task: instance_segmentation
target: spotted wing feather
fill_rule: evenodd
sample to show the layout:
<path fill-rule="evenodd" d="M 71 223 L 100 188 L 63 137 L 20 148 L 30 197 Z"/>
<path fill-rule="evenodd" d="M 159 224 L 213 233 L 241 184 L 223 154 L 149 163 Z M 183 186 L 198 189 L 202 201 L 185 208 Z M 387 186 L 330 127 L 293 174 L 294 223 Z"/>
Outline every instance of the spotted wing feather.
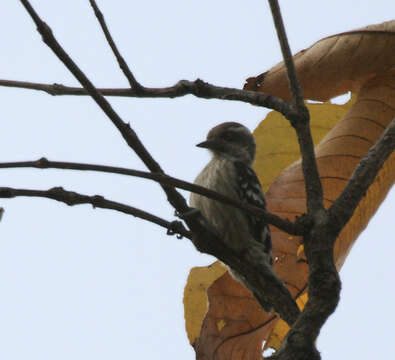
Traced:
<path fill-rule="evenodd" d="M 266 210 L 266 203 L 260 182 L 252 168 L 244 163 L 239 161 L 235 161 L 234 164 L 237 177 L 237 188 L 241 201 L 261 208 Z M 262 243 L 264 246 L 264 251 L 271 256 L 272 245 L 271 242 L 271 235 L 269 227 L 266 221 L 261 217 L 254 216 L 246 212 L 246 216 L 248 219 L 250 231 L 255 240 Z"/>

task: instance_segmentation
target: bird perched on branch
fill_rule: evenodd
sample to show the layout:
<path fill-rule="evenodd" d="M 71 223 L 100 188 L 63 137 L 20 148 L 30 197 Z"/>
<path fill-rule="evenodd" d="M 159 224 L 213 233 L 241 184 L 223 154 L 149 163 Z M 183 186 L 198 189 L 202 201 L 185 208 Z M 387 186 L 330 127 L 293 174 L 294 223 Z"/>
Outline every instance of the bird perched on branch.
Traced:
<path fill-rule="evenodd" d="M 266 204 L 261 185 L 252 167 L 256 149 L 255 141 L 251 132 L 243 125 L 233 122 L 225 122 L 211 129 L 207 136 L 207 140 L 199 143 L 198 147 L 209 149 L 212 154 L 212 159 L 195 179 L 195 184 L 200 185 L 242 202 L 266 209 Z M 266 263 L 272 266 L 272 253 L 271 234 L 267 223 L 263 218 L 237 208 L 192 192 L 190 199 L 190 205 L 200 210 L 203 215 L 215 229 L 220 237 L 234 250 L 241 251 L 256 242 L 262 245 Z M 244 282 L 242 277 L 233 271 L 231 271 L 238 280 Z"/>

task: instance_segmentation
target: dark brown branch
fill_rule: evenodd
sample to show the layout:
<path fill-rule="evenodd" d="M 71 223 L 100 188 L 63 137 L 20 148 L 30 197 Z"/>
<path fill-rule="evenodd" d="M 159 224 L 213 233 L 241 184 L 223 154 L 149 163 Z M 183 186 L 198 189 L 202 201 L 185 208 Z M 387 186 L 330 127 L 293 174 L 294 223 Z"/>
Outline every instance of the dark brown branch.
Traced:
<path fill-rule="evenodd" d="M 293 110 L 285 117 L 289 120 L 296 131 L 302 156 L 302 166 L 305 182 L 308 214 L 319 214 L 324 210 L 323 201 L 323 194 L 322 185 L 320 180 L 314 152 L 314 146 L 311 134 L 309 120 L 309 113 L 304 103 L 302 90 L 299 83 L 283 22 L 279 6 L 277 0 L 269 0 L 270 5 L 282 53 L 286 67 L 292 98 Z"/>
<path fill-rule="evenodd" d="M 279 5 L 277 0 L 269 0 L 269 2 L 274 22 L 282 53 L 285 65 L 286 65 L 288 79 L 293 101 L 298 109 L 302 109 L 305 107 L 304 103 L 302 90 L 300 86 L 294 64 L 292 55 L 289 44 L 284 25 Z"/>
<path fill-rule="evenodd" d="M 287 117 L 296 131 L 302 156 L 302 168 L 304 176 L 307 201 L 308 218 L 312 219 L 313 225 L 304 235 L 304 243 L 307 260 L 309 267 L 308 294 L 309 298 L 306 306 L 291 329 L 281 348 L 272 358 L 281 360 L 318 360 L 320 356 L 314 344 L 321 328 L 328 318 L 335 310 L 339 301 L 341 283 L 333 259 L 333 246 L 338 234 L 331 226 L 330 218 L 323 205 L 323 192 L 315 156 L 309 121 L 309 113 L 304 103 L 302 91 L 300 87 L 277 0 L 269 0 L 270 5 L 285 64 L 286 65 L 294 112 Z"/>
<path fill-rule="evenodd" d="M 311 231 L 304 238 L 305 251 L 309 268 L 308 293 L 308 302 L 297 320 L 293 325 L 291 329 L 278 352 L 270 359 L 275 360 L 318 360 L 320 357 L 315 345 L 316 340 L 322 327 L 328 318 L 335 310 L 339 301 L 340 297 L 341 282 L 333 260 L 333 245 L 338 233 L 334 230 L 330 223 L 330 218 L 326 211 L 321 217 L 321 221 L 315 224 Z"/>
<path fill-rule="evenodd" d="M 286 219 L 283 219 L 263 209 L 243 203 L 201 186 L 194 184 L 163 174 L 152 173 L 126 168 L 100 165 L 94 164 L 88 164 L 68 162 L 50 161 L 45 158 L 34 161 L 16 162 L 0 163 L 0 168 L 23 168 L 30 167 L 44 169 L 52 168 L 57 169 L 64 169 L 88 171 L 97 171 L 101 172 L 119 174 L 137 177 L 152 180 L 160 183 L 163 185 L 168 185 L 185 190 L 196 193 L 221 202 L 232 205 L 240 209 L 245 210 L 255 215 L 259 215 L 265 218 L 267 222 L 292 235 L 302 235 L 306 230 L 304 225 L 300 223 L 295 224 Z"/>
<path fill-rule="evenodd" d="M 152 157 L 129 124 L 125 123 L 114 110 L 110 104 L 97 90 L 92 83 L 65 51 L 58 42 L 54 36 L 49 26 L 44 22 L 41 19 L 27 0 L 20 0 L 35 23 L 38 31 L 42 36 L 44 42 L 56 55 L 89 93 L 89 94 L 117 128 L 131 149 L 133 149 L 139 157 L 151 172 L 164 173 L 160 166 Z M 189 208 L 184 198 L 173 188 L 166 186 L 162 186 L 167 196 L 168 200 L 177 211 L 181 213 L 187 212 Z"/>
<path fill-rule="evenodd" d="M 114 54 L 121 69 L 128 80 L 131 87 L 133 89 L 138 93 L 141 88 L 141 86 L 132 73 L 124 59 L 120 53 L 109 31 L 102 13 L 96 4 L 95 0 L 89 0 L 91 5 L 98 20 L 108 43 L 112 50 Z"/>
<path fill-rule="evenodd" d="M 106 199 L 102 196 L 99 195 L 89 196 L 70 191 L 66 191 L 61 187 L 55 187 L 48 190 L 17 189 L 6 187 L 0 187 L 0 198 L 12 198 L 21 196 L 28 197 L 39 197 L 51 199 L 64 203 L 70 206 L 84 204 L 91 204 L 95 208 L 100 208 L 113 210 L 145 220 L 165 228 L 169 231 L 174 233 L 175 229 L 177 234 L 190 239 L 192 238 L 192 233 L 183 227 L 181 223 L 177 223 L 177 229 L 174 228 L 175 226 L 174 222 L 170 222 L 140 209 L 120 203 Z"/>
<path fill-rule="evenodd" d="M 295 122 L 291 122 L 294 128 L 295 128 L 302 157 L 302 169 L 304 178 L 306 193 L 306 199 L 308 214 L 318 214 L 324 212 L 323 197 L 323 191 L 318 169 L 317 162 L 315 156 L 314 145 L 311 133 L 310 127 L 309 114 L 307 110 L 304 115 L 299 116 L 299 120 Z"/>
<path fill-rule="evenodd" d="M 200 98 L 239 101 L 250 104 L 275 110 L 281 113 L 286 117 L 294 111 L 289 103 L 282 99 L 274 96 L 253 91 L 225 87 L 221 87 L 210 84 L 199 79 L 193 81 L 181 80 L 176 84 L 172 86 L 163 88 L 150 88 L 142 87 L 137 93 L 134 89 L 126 88 L 96 88 L 104 96 L 130 97 L 137 98 L 173 98 L 182 97 L 188 95 L 193 95 Z M 77 96 L 86 96 L 90 94 L 82 87 L 72 87 L 59 84 L 48 84 L 9 80 L 0 80 L 0 86 L 20 88 L 42 91 L 54 96 L 70 95 Z"/>
<path fill-rule="evenodd" d="M 395 149 L 395 118 L 394 118 L 374 145 L 370 149 L 366 155 L 359 163 L 343 191 L 333 204 L 329 210 L 329 213 L 332 218 L 334 223 L 339 230 L 349 221 L 361 200 L 365 195 L 369 187 L 373 182 L 376 176 L 382 167 L 384 163 Z"/>
<path fill-rule="evenodd" d="M 79 194 L 75 192 L 67 191 L 60 187 L 44 190 L 15 189 L 7 187 L 0 187 L 0 198 L 13 198 L 18 196 L 37 197 L 47 198 L 62 202 L 70 206 L 81 204 L 90 204 L 95 207 L 114 210 L 129 214 L 154 223 L 167 229 L 170 234 L 178 234 L 193 240 L 199 250 L 215 256 L 222 261 L 229 264 L 242 275 L 248 276 L 252 291 L 257 297 L 259 301 L 265 302 L 269 301 L 274 303 L 275 310 L 282 315 L 284 320 L 291 324 L 295 321 L 299 313 L 297 306 L 288 290 L 278 278 L 274 275 L 269 267 L 259 259 L 259 248 L 252 248 L 242 254 L 235 251 L 230 248 L 212 232 L 201 226 L 201 231 L 197 236 L 197 242 L 195 242 L 196 238 L 187 230 L 183 226 L 180 222 L 169 222 L 146 212 L 123 204 L 108 200 L 100 196 L 88 196 Z M 268 289 L 263 298 L 261 288 Z"/>

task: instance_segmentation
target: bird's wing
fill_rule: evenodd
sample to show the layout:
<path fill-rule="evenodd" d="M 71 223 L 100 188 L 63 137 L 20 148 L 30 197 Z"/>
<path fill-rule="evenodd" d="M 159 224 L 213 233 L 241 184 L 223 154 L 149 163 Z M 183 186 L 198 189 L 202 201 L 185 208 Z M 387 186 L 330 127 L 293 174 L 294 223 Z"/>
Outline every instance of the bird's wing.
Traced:
<path fill-rule="evenodd" d="M 255 172 L 251 167 L 240 161 L 235 161 L 234 164 L 237 177 L 237 184 L 235 184 L 241 201 L 261 208 L 266 209 L 266 202 L 260 182 Z M 271 255 L 271 235 L 269 227 L 266 221 L 262 217 L 256 216 L 246 212 L 245 214 L 248 219 L 250 231 L 255 240 L 263 244 L 265 252 Z"/>

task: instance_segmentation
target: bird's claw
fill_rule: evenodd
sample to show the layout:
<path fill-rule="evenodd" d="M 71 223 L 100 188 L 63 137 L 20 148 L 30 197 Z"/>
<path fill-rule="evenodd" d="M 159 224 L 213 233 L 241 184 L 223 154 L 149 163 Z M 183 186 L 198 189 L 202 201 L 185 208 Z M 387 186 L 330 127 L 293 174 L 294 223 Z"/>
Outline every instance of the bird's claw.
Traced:
<path fill-rule="evenodd" d="M 181 239 L 184 237 L 180 234 L 184 229 L 184 227 L 181 221 L 176 220 L 171 222 L 169 227 L 167 230 L 167 235 L 173 236 L 171 235 L 176 235 L 177 239 Z"/>

